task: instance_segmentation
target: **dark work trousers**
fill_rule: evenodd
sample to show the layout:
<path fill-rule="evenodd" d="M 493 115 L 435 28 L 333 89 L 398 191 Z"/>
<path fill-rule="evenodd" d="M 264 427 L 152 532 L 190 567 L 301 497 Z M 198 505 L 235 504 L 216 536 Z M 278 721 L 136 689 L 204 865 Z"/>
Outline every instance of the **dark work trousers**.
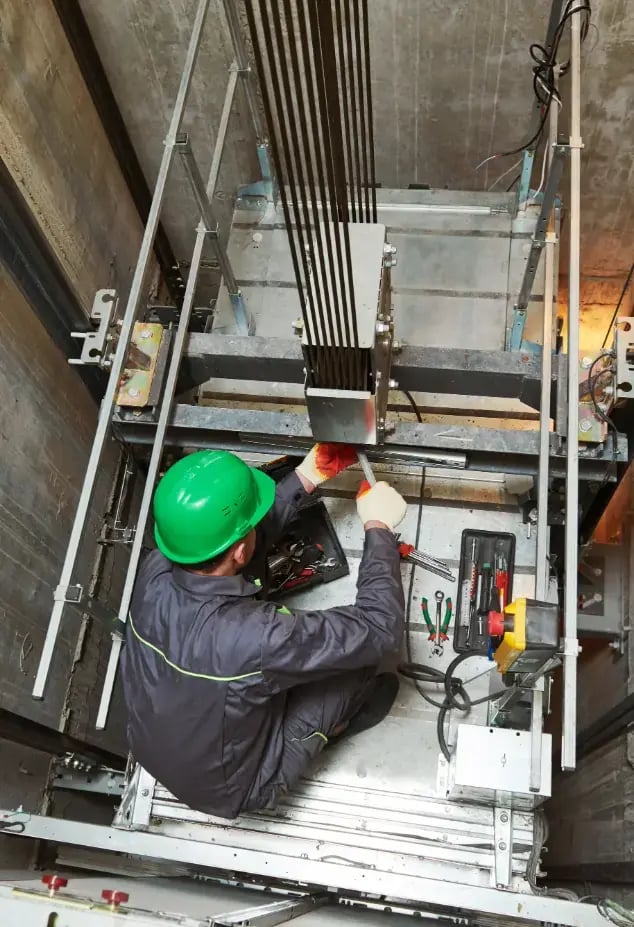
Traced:
<path fill-rule="evenodd" d="M 370 692 L 376 675 L 376 668 L 359 669 L 295 687 L 288 695 L 284 725 L 284 748 L 276 775 L 268 787 L 247 803 L 245 810 L 250 811 L 274 808 L 279 799 L 295 786 L 302 776 L 310 772 L 311 762 L 319 755 L 338 726 L 349 721 L 358 711 Z"/>

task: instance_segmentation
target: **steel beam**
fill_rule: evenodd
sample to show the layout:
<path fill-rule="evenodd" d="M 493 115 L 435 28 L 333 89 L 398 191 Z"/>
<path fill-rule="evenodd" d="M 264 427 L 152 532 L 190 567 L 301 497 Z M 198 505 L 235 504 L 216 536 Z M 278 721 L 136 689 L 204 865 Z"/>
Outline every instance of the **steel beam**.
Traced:
<path fill-rule="evenodd" d="M 547 595 L 549 582 L 549 559 L 548 493 L 549 487 L 549 447 L 552 391 L 554 278 L 556 240 L 555 235 L 554 211 L 551 207 L 545 241 L 545 271 L 544 300 L 542 326 L 542 377 L 540 407 L 540 443 L 537 512 L 536 583 L 536 599 L 545 600 Z M 551 167 L 554 155 L 553 146 L 557 137 L 558 119 L 558 106 L 551 106 L 549 114 L 549 131 L 548 142 L 550 149 L 549 165 Z"/>
<path fill-rule="evenodd" d="M 422 424 L 399 422 L 384 444 L 368 451 L 370 459 L 376 460 L 405 458 L 438 466 L 466 466 L 472 469 L 505 472 L 536 473 L 539 452 L 539 432 L 426 423 Z M 176 404 L 167 430 L 166 445 L 179 447 L 222 447 L 235 450 L 259 450 L 263 452 L 278 453 L 304 450 L 314 442 L 308 418 L 300 414 L 269 411 Z M 152 413 L 134 414 L 119 412 L 114 424 L 116 432 L 121 439 L 130 443 L 149 444 L 153 442 L 156 426 Z M 599 456 L 580 459 L 582 476 L 588 479 L 601 479 L 612 460 L 611 450 L 602 449 Z M 549 439 L 552 475 L 563 476 L 566 458 L 554 433 Z M 621 435 L 618 444 L 619 457 L 626 460 L 627 440 Z M 460 455 L 466 458 L 465 462 L 442 463 L 442 454 L 450 459 Z"/>
<path fill-rule="evenodd" d="M 578 648 L 577 629 L 578 586 L 577 581 L 579 530 L 579 448 L 578 436 L 579 416 L 579 334 L 580 312 L 580 221 L 581 123 L 581 13 L 571 16 L 571 55 L 570 60 L 571 82 L 570 126 L 571 167 L 568 326 L 568 413 L 566 475 L 566 510 L 564 588 L 564 676 L 562 769 L 574 770 L 576 763 L 577 673 Z"/>
<path fill-rule="evenodd" d="M 442 393 L 518 399 L 536 410 L 540 405 L 541 379 L 541 361 L 537 355 L 518 352 L 466 350 L 450 348 L 432 348 L 407 345 L 393 358 L 392 375 L 402 389 L 419 392 Z M 190 334 L 184 353 L 179 389 L 184 392 L 213 378 L 239 379 L 266 382 L 303 383 L 305 379 L 303 354 L 298 340 L 258 337 L 247 337 L 212 334 Z M 562 375 L 564 360 L 555 357 L 553 381 Z"/>
<path fill-rule="evenodd" d="M 91 847 L 149 858 L 175 861 L 193 866 L 225 871 L 229 860 L 232 871 L 261 876 L 265 864 L 267 878 L 322 887 L 336 886 L 340 892 L 370 893 L 401 899 L 411 904 L 442 912 L 481 912 L 502 917 L 505 923 L 552 922 L 568 927 L 605 927 L 605 921 L 593 905 L 571 902 L 543 894 L 532 894 L 471 885 L 467 883 L 402 874 L 399 869 L 400 857 L 395 855 L 393 868 L 373 869 L 326 857 L 319 860 L 298 859 L 295 854 L 284 853 L 284 842 L 279 844 L 279 851 L 267 854 L 264 864 L 261 851 L 232 847 L 230 852 L 221 844 L 140 831 L 130 831 L 65 819 L 53 818 L 0 809 L 0 822 L 14 823 L 17 828 L 4 831 L 8 837 L 14 834 L 66 844 Z"/>

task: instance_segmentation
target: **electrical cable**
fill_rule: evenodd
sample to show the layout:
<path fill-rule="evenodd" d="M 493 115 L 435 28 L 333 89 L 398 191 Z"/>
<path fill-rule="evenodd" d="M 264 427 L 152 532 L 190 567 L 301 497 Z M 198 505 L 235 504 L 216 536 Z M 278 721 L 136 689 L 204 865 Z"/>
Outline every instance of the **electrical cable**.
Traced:
<path fill-rule="evenodd" d="M 517 167 L 522 163 L 522 157 L 513 164 L 490 185 L 488 189 L 490 191 L 503 179 L 509 174 Z"/>
<path fill-rule="evenodd" d="M 296 41 L 289 40 L 289 47 L 285 48 L 280 16 L 272 16 L 273 28 L 271 32 L 269 17 L 263 17 L 262 24 L 265 41 L 270 53 L 271 67 L 275 60 L 278 71 L 278 82 L 274 89 L 279 117 L 283 119 L 290 139 L 295 141 L 295 147 L 289 144 L 289 150 L 294 158 L 297 183 L 293 185 L 294 197 L 301 209 L 303 220 L 302 233 L 307 232 L 306 238 L 302 243 L 307 256 L 315 253 L 310 238 L 310 215 L 307 197 L 308 184 L 304 172 L 310 154 L 308 150 L 308 133 L 302 108 L 296 113 L 295 108 L 282 105 L 292 97 L 291 82 L 289 70 L 289 58 L 293 74 L 299 74 Z M 323 342 L 326 332 L 324 309 L 329 310 L 329 304 L 322 297 L 320 275 L 309 274 L 306 279 L 306 284 L 318 340 Z M 290 15 L 290 0 L 284 1 Z M 304 139 L 303 152 L 299 147 L 299 141 Z M 313 292 L 313 281 L 316 288 Z M 297 124 L 298 114 L 300 125 Z"/>
<path fill-rule="evenodd" d="M 618 460 L 618 431 L 612 419 L 600 406 L 596 398 L 595 391 L 598 379 L 606 373 L 611 373 L 616 382 L 616 369 L 612 366 L 604 367 L 597 375 L 593 376 L 593 372 L 595 367 L 598 362 L 607 357 L 613 358 L 611 351 L 604 351 L 598 355 L 592 362 L 588 371 L 588 390 L 595 412 L 600 419 L 607 424 L 612 434 L 613 458 L 613 464 L 616 465 Z"/>
<path fill-rule="evenodd" d="M 288 236 L 292 262 L 298 287 L 298 294 L 310 356 L 310 347 L 315 341 L 307 306 L 305 290 L 301 279 L 308 280 L 307 256 L 301 247 L 299 224 L 299 215 L 294 196 L 293 199 L 293 209 L 296 226 L 296 236 L 292 231 L 291 214 L 285 184 L 287 178 L 292 185 L 291 179 L 284 170 L 284 163 L 290 164 L 290 153 L 287 149 L 287 137 L 282 135 L 282 144 L 280 149 L 276 133 L 271 133 L 271 149 L 280 183 L 279 190 Z M 268 88 L 269 84 L 264 69 L 264 61 L 259 42 L 253 5 L 254 1 L 245 3 L 247 19 L 253 43 L 253 51 L 257 69 L 260 77 L 259 81 L 265 114 L 269 126 L 274 125 L 272 101 Z M 313 383 L 313 372 L 307 364 L 307 378 L 309 383 Z M 300 272 L 300 254 L 304 273 L 304 279 Z M 260 19 L 263 11 L 260 5 Z"/>
<path fill-rule="evenodd" d="M 416 402 L 411 392 L 405 389 L 400 390 L 405 396 L 409 402 L 417 419 L 418 423 L 422 424 L 423 420 L 420 411 Z"/>
<path fill-rule="evenodd" d="M 362 0 L 362 15 L 364 34 L 364 40 L 366 99 L 368 126 L 369 166 L 369 175 L 367 179 L 371 192 L 371 202 L 372 210 L 368 220 L 377 223 L 376 176 L 374 145 L 373 108 L 372 103 L 370 68 L 370 50 L 368 4 L 368 0 Z"/>
<path fill-rule="evenodd" d="M 411 635 L 411 611 L 416 564 L 412 564 L 406 600 L 405 623 L 406 662 L 401 663 L 397 668 L 399 674 L 413 681 L 418 694 L 431 705 L 439 710 L 436 729 L 439 746 L 446 760 L 450 762 L 450 754 L 444 733 L 444 724 L 447 712 L 452 709 L 468 713 L 472 707 L 491 701 L 499 697 L 500 693 L 496 692 L 473 700 L 464 687 L 463 681 L 454 676 L 455 670 L 467 659 L 481 654 L 468 651 L 458 655 L 444 672 L 435 668 L 414 662 Z M 425 483 L 425 471 L 423 467 L 419 491 L 418 512 L 414 546 L 419 547 Z M 439 701 L 431 697 L 422 687 L 422 683 L 442 685 L 444 689 L 444 699 Z M 422 423 L 422 415 L 410 391 L 405 389 L 400 389 L 410 403 L 419 423 Z"/>
<path fill-rule="evenodd" d="M 629 271 L 611 320 L 602 343 L 602 348 L 605 348 L 609 337 L 611 333 L 620 308 L 628 289 L 634 273 L 634 260 L 629 270 Z"/>
<path fill-rule="evenodd" d="M 634 911 L 630 910 L 608 899 L 602 899 L 597 902 L 596 906 L 599 913 L 607 920 L 618 927 L 634 927 Z"/>
<path fill-rule="evenodd" d="M 557 55 L 566 23 L 575 15 L 585 14 L 581 30 L 581 42 L 587 37 L 592 12 L 590 0 L 569 0 L 555 30 L 550 52 L 538 43 L 532 43 L 529 47 L 529 53 L 534 63 L 533 72 L 533 88 L 534 94 L 542 110 L 539 123 L 535 132 L 526 142 L 509 150 L 494 153 L 483 160 L 475 167 L 476 171 L 492 160 L 521 153 L 533 147 L 537 147 L 545 127 L 553 100 L 561 105 L 561 99 L 555 84 L 555 70 L 557 63 Z M 570 67 L 569 61 L 559 67 L 559 74 L 564 75 Z M 578 2 L 578 7 L 573 5 Z"/>
<path fill-rule="evenodd" d="M 0 832 L 8 832 L 16 834 L 22 834 L 25 830 L 25 824 L 21 822 L 0 822 Z"/>

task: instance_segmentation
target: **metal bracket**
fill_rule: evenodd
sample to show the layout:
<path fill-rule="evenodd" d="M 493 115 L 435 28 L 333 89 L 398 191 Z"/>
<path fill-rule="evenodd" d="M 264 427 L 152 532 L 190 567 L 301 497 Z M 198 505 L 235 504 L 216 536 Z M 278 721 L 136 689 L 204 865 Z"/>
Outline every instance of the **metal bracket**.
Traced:
<path fill-rule="evenodd" d="M 67 763 L 66 759 L 54 761 L 52 767 L 51 786 L 58 789 L 84 791 L 122 797 L 124 790 L 124 772 L 106 767 L 92 766 L 87 768 L 77 767 L 72 763 Z"/>
<path fill-rule="evenodd" d="M 242 185 L 238 188 L 238 198 L 245 201 L 242 205 L 249 206 L 249 201 L 255 199 L 259 200 L 265 199 L 270 203 L 274 202 L 276 198 L 276 189 L 270 162 L 270 151 L 268 143 L 262 143 L 257 145 L 257 153 L 262 179 L 248 184 Z"/>
<path fill-rule="evenodd" d="M 90 320 L 98 326 L 96 331 L 74 331 L 70 333 L 72 338 L 83 339 L 84 343 L 79 358 L 69 358 L 68 363 L 72 365 L 89 365 L 107 368 L 111 365 L 110 354 L 112 350 L 113 335 L 109 331 L 112 325 L 118 302 L 115 289 L 101 289 L 96 292 L 90 314 Z"/>
<path fill-rule="evenodd" d="M 616 368 L 616 393 L 615 398 L 625 398 L 630 399 L 634 398 L 634 327 L 632 318 L 626 317 L 620 317 L 616 321 L 615 334 Z"/>
<path fill-rule="evenodd" d="M 497 888 L 505 888 L 510 885 L 512 877 L 512 812 L 510 808 L 495 807 L 494 813 L 494 883 Z"/>
<path fill-rule="evenodd" d="M 533 792 L 539 793 L 541 789 L 542 765 L 542 741 L 544 697 L 545 682 L 543 677 L 536 682 L 533 692 L 531 711 L 531 744 L 529 789 Z"/>
<path fill-rule="evenodd" d="M 83 586 L 79 584 L 65 586 L 59 585 L 55 588 L 53 596 L 54 602 L 65 602 L 75 604 L 81 604 L 83 596 Z"/>
<path fill-rule="evenodd" d="M 129 544 L 133 541 L 136 531 L 136 526 L 124 526 L 118 525 L 108 526 L 104 524 L 99 538 L 98 543 L 105 546 L 112 544 Z"/>
<path fill-rule="evenodd" d="M 327 894 L 315 894 L 273 901 L 268 904 L 248 908 L 225 914 L 215 915 L 213 921 L 215 927 L 276 927 L 327 903 L 329 899 Z"/>
<path fill-rule="evenodd" d="M 237 283 L 228 255 L 219 239 L 218 226 L 207 192 L 205 185 L 186 133 L 179 133 L 176 142 L 176 148 L 181 155 L 185 171 L 189 179 L 193 193 L 200 211 L 202 225 L 208 236 L 214 250 L 231 303 L 238 328 L 241 334 L 253 335 L 255 331 L 255 322 L 247 310 L 242 292 Z"/>
<path fill-rule="evenodd" d="M 541 255 L 547 241 L 547 231 L 549 219 L 555 204 L 557 192 L 563 169 L 564 155 L 570 151 L 570 145 L 559 143 L 553 146 L 553 156 L 545 188 L 540 212 L 535 229 L 519 294 L 515 305 L 513 322 L 509 338 L 508 350 L 520 350 L 528 305 Z"/>
<path fill-rule="evenodd" d="M 535 149 L 529 149 L 524 152 L 519 188 L 518 195 L 518 202 L 521 204 L 526 202 L 528 198 L 530 190 L 530 180 L 534 163 L 535 153 Z"/>

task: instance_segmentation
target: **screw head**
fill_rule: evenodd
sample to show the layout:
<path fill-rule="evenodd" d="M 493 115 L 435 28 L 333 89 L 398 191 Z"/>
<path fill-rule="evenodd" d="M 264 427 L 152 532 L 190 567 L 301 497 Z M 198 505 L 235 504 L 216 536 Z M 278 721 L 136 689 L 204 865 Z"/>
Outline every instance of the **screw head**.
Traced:
<path fill-rule="evenodd" d="M 147 339 L 151 337 L 151 333 L 152 332 L 147 329 L 145 329 L 141 332 L 141 336 L 143 339 Z"/>
<path fill-rule="evenodd" d="M 502 851 L 506 850 L 507 846 L 505 842 L 504 841 L 500 841 L 498 844 L 498 848 Z"/>
<path fill-rule="evenodd" d="M 150 789 L 143 789 L 141 792 L 142 797 L 148 797 L 150 793 L 149 790 Z"/>
<path fill-rule="evenodd" d="M 133 387 L 129 387 L 127 391 L 128 395 L 134 398 L 135 397 L 139 395 L 139 390 Z"/>
<path fill-rule="evenodd" d="M 298 318 L 292 322 L 292 327 L 294 331 L 297 335 L 301 335 L 303 333 L 304 325 L 303 320 Z"/>
<path fill-rule="evenodd" d="M 582 360 L 581 364 L 584 369 L 589 369 L 593 362 L 593 361 L 592 357 L 584 356 Z"/>
<path fill-rule="evenodd" d="M 398 388 L 399 384 L 397 383 L 399 382 L 394 379 L 390 379 L 388 383 L 389 388 L 394 390 Z"/>
<path fill-rule="evenodd" d="M 592 430 L 592 422 L 587 419 L 583 419 L 579 424 L 579 432 L 586 433 Z"/>
<path fill-rule="evenodd" d="M 120 904 L 129 902 L 129 894 L 122 891 L 114 890 L 102 890 L 101 895 L 102 899 L 112 907 L 118 907 Z"/>
<path fill-rule="evenodd" d="M 375 328 L 376 334 L 383 334 L 389 331 L 389 325 L 382 321 L 377 321 Z"/>
<path fill-rule="evenodd" d="M 504 812 L 500 816 L 500 821 L 503 823 L 507 823 L 509 819 L 508 814 Z"/>
<path fill-rule="evenodd" d="M 69 880 L 55 874 L 48 874 L 42 877 L 42 881 L 48 888 L 51 895 L 56 893 L 59 889 L 67 886 Z"/>

